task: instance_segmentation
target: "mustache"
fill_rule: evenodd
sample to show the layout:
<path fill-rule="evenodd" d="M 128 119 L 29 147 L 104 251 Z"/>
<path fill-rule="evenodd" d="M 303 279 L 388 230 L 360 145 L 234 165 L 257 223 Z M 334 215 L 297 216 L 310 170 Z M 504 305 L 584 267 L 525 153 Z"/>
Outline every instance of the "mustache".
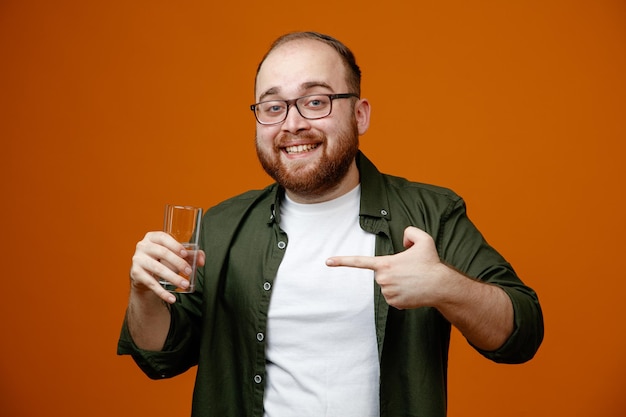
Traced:
<path fill-rule="evenodd" d="M 280 147 L 285 144 L 291 143 L 295 141 L 300 141 L 323 142 L 326 140 L 325 134 L 306 131 L 298 133 L 282 132 L 276 137 L 275 142 L 275 146 Z"/>

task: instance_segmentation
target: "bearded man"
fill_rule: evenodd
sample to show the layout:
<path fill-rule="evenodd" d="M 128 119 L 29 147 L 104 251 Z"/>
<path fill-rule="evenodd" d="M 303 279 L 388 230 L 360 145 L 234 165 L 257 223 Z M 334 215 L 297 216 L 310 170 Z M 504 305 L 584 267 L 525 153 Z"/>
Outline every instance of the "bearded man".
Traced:
<path fill-rule="evenodd" d="M 373 417 L 384 416 L 446 416 L 446 375 L 451 326 L 455 326 L 482 355 L 496 362 L 519 363 L 532 359 L 543 339 L 543 319 L 536 293 L 522 282 L 507 261 L 489 245 L 467 217 L 464 201 L 450 190 L 383 174 L 359 151 L 359 137 L 369 129 L 371 107 L 369 101 L 360 95 L 360 70 L 350 49 L 332 37 L 313 32 L 296 32 L 277 39 L 258 66 L 255 85 L 256 148 L 260 164 L 276 182 L 263 190 L 247 192 L 209 209 L 202 222 L 201 255 L 195 293 L 177 295 L 163 290 L 155 275 L 185 289 L 187 282 L 178 272 L 188 270 L 183 246 L 164 232 L 148 232 L 133 255 L 129 304 L 118 347 L 119 354 L 130 354 L 151 378 L 170 378 L 198 364 L 192 416 L 299 416 Z"/>

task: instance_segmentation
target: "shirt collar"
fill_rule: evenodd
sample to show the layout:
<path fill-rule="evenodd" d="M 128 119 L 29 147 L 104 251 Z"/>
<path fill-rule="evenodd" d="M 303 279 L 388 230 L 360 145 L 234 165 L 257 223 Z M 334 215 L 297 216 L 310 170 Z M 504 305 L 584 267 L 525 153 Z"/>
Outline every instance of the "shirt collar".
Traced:
<path fill-rule="evenodd" d="M 361 188 L 361 200 L 360 215 L 372 217 L 383 218 L 390 220 L 391 216 L 387 192 L 383 175 L 380 172 L 375 166 L 360 150 L 356 158 L 360 174 Z"/>
<path fill-rule="evenodd" d="M 360 175 L 361 191 L 360 216 L 365 216 L 377 218 L 391 219 L 388 198 L 383 176 L 371 161 L 359 150 L 356 160 Z M 281 202 L 284 197 L 284 189 L 276 184 L 274 184 L 274 202 L 270 207 L 268 223 L 278 222 L 280 225 L 280 206 Z"/>

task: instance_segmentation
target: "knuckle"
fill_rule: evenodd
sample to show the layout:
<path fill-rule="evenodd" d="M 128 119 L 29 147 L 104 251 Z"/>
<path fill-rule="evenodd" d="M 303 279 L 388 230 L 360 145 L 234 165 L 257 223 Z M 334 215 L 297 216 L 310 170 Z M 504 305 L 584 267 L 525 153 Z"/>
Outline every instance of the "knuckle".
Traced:
<path fill-rule="evenodd" d="M 158 237 L 161 232 L 151 231 L 148 231 L 144 237 L 144 240 L 148 240 L 153 241 Z"/>
<path fill-rule="evenodd" d="M 144 251 L 144 249 L 146 245 L 144 241 L 138 241 L 135 247 L 136 252 L 135 253 Z"/>
<path fill-rule="evenodd" d="M 155 269 L 154 274 L 160 277 L 167 277 L 168 274 L 172 272 L 171 269 L 161 263 L 157 263 L 159 264 L 155 266 Z"/>
<path fill-rule="evenodd" d="M 162 246 L 158 246 L 155 250 L 154 253 L 157 258 L 166 258 L 169 252 L 170 251 L 166 248 Z"/>

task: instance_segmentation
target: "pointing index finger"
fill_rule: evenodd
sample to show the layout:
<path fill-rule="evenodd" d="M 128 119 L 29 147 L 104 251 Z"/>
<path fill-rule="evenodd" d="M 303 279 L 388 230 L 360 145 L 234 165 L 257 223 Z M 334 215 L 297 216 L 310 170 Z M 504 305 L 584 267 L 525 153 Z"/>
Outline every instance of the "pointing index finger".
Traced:
<path fill-rule="evenodd" d="M 376 266 L 376 262 L 375 257 L 367 256 L 337 256 L 326 259 L 326 265 L 332 267 L 342 266 L 347 267 L 353 267 L 357 268 L 375 270 L 377 265 Z"/>

